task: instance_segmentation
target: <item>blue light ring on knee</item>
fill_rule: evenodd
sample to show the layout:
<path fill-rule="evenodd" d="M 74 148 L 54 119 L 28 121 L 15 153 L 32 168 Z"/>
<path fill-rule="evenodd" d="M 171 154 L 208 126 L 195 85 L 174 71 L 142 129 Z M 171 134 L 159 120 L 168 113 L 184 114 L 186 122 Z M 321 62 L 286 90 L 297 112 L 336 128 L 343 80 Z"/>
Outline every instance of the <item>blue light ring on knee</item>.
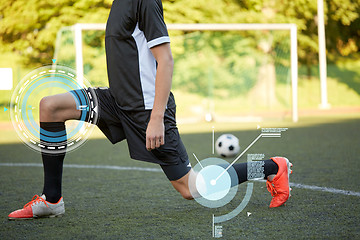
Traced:
<path fill-rule="evenodd" d="M 21 109 L 26 109 L 28 99 L 31 93 L 35 93 L 38 86 L 42 86 L 38 90 L 45 88 L 47 84 L 51 84 L 51 87 L 56 87 L 61 88 L 68 92 L 72 91 L 71 87 L 78 87 L 78 85 L 70 81 L 72 79 L 66 78 L 66 84 L 62 81 L 49 82 L 49 79 L 43 78 L 47 75 L 43 75 L 40 79 L 36 79 L 35 83 L 30 85 L 32 86 L 25 91 L 24 97 L 22 102 Z M 60 142 L 64 141 L 64 137 L 57 137 L 63 135 L 63 132 L 57 133 L 59 132 L 49 132 L 43 129 L 39 132 L 40 128 L 37 123 L 34 125 L 35 122 L 33 116 L 26 116 L 26 112 L 31 113 L 31 111 L 22 111 L 22 118 L 27 128 L 31 133 L 31 134 L 35 136 L 40 133 L 41 134 L 43 133 L 49 136 L 49 137 L 44 136 L 43 140 L 50 142 Z M 86 115 L 82 112 L 81 121 L 75 129 L 68 133 L 68 138 L 74 137 L 78 131 L 82 128 Z M 80 102 L 80 104 L 84 104 L 86 102 L 86 98 L 81 93 L 78 99 L 74 102 Z M 34 130 L 33 126 L 37 127 Z M 30 121 L 32 124 L 29 123 L 29 119 Z M 50 137 L 54 139 L 50 139 Z M 56 77 L 51 77 L 54 78 Z"/>
<path fill-rule="evenodd" d="M 17 86 L 12 96 L 11 102 L 10 113 L 12 122 L 15 129 L 21 139 L 26 145 L 35 150 L 51 149 L 51 153 L 61 149 L 65 149 L 65 145 L 72 146 L 67 150 L 72 150 L 76 148 L 84 142 L 92 131 L 91 124 L 82 122 L 86 119 L 87 113 L 89 110 L 90 123 L 96 123 L 98 118 L 97 96 L 84 89 L 91 89 L 90 84 L 84 79 L 80 85 L 75 77 L 75 71 L 66 67 L 58 66 L 45 66 L 33 71 L 23 78 Z M 81 121 L 67 135 L 68 140 L 64 142 L 65 135 L 63 131 L 50 133 L 42 129 L 41 131 L 33 116 L 33 107 L 27 105 L 36 105 L 29 100 L 29 95 L 23 99 L 25 94 L 33 94 L 42 91 L 38 88 L 43 88 L 47 87 L 49 83 L 54 83 L 55 78 L 57 87 L 68 92 L 72 90 L 82 90 L 82 94 L 77 98 L 80 104 L 88 106 L 86 108 L 82 108 L 80 117 Z M 49 147 L 43 145 L 40 141 L 40 131 L 43 139 L 51 142 Z M 32 96 L 32 101 L 37 101 L 41 94 L 38 96 Z M 31 109 L 26 109 L 27 106 Z"/>
<path fill-rule="evenodd" d="M 33 136 L 37 136 L 40 132 L 40 127 L 39 126 L 35 121 L 31 110 L 24 111 L 24 109 L 27 109 L 28 103 L 28 99 L 31 93 L 36 93 L 36 89 L 38 85 L 42 87 L 38 88 L 39 91 L 45 88 L 46 88 L 46 84 L 50 84 L 47 82 L 41 81 L 34 84 L 29 89 L 24 92 L 25 93 L 22 102 L 20 110 L 21 109 L 22 109 L 21 113 L 23 121 L 27 129 Z M 45 130 L 43 130 L 42 132 L 49 136 L 53 137 L 57 137 L 58 136 L 63 135 L 63 133 L 51 132 L 49 132 Z M 60 83 L 55 83 L 56 86 L 64 88 L 67 92 L 71 89 L 67 87 L 65 89 L 64 86 L 59 84 Z"/>

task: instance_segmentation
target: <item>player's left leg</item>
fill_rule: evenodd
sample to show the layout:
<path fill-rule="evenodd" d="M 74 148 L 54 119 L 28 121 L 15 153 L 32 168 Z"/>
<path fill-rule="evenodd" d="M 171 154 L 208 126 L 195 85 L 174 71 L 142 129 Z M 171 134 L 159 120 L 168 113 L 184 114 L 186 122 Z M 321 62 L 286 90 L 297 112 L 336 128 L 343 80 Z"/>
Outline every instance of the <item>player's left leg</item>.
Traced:
<path fill-rule="evenodd" d="M 45 132 L 54 133 L 64 132 L 64 140 L 58 140 L 66 142 L 66 132 L 65 121 L 73 119 L 79 119 L 82 111 L 77 109 L 75 100 L 71 93 L 66 93 L 45 97 L 40 102 L 40 123 L 41 131 Z M 42 157 L 44 172 L 44 182 L 43 193 L 46 197 L 46 201 L 53 203 L 57 203 L 62 196 L 61 190 L 63 163 L 65 156 L 65 150 L 63 152 L 54 154 L 42 152 Z M 44 145 L 51 144 L 45 140 L 43 136 L 47 134 L 41 134 L 41 139 Z M 67 144 L 64 143 L 65 149 Z M 60 142 L 56 143 L 60 145 Z"/>
<path fill-rule="evenodd" d="M 9 214 L 9 219 L 24 219 L 40 217 L 51 217 L 63 215 L 65 211 L 64 204 L 61 193 L 61 187 L 63 163 L 65 157 L 66 141 L 66 134 L 65 121 L 72 119 L 80 119 L 81 111 L 76 108 L 76 103 L 73 97 L 70 93 L 66 93 L 45 97 L 40 102 L 40 135 L 41 145 L 49 146 L 54 143 L 48 140 L 53 136 L 58 135 L 56 144 L 63 144 L 64 148 L 64 152 L 53 154 L 42 152 L 42 156 L 44 173 L 44 184 L 42 197 L 35 195 L 32 200 L 22 208 Z"/>

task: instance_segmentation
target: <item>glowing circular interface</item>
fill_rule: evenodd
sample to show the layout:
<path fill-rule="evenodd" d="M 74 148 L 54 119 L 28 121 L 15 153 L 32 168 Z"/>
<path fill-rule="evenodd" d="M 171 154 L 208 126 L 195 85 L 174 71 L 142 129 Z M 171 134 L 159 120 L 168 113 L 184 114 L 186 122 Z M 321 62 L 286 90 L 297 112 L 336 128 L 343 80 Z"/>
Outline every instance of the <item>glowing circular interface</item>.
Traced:
<path fill-rule="evenodd" d="M 211 165 L 204 168 L 198 173 L 196 181 L 196 186 L 200 195 L 204 198 L 215 201 L 221 199 L 226 196 L 229 191 L 231 187 L 231 179 L 229 173 L 225 169 L 220 166 L 215 165 Z"/>
<path fill-rule="evenodd" d="M 97 110 L 98 103 L 96 95 L 89 82 L 84 79 L 77 79 L 75 71 L 67 67 L 56 65 L 49 65 L 34 70 L 24 77 L 15 88 L 12 96 L 10 110 L 11 119 L 14 127 L 18 135 L 25 144 L 32 149 L 41 152 L 56 154 L 73 150 L 80 146 L 85 142 L 95 126 L 91 123 L 96 123 L 98 117 Z M 80 121 L 66 121 L 66 131 L 50 132 L 40 128 L 39 123 L 39 104 L 42 97 L 70 92 L 76 104 L 76 108 L 81 111 Z M 87 118 L 89 122 L 84 122 Z"/>
<path fill-rule="evenodd" d="M 189 185 L 190 191 L 195 200 L 200 204 L 207 207 L 212 208 L 216 208 L 221 207 L 230 202 L 235 196 L 237 192 L 238 186 L 238 177 L 236 172 L 234 168 L 226 161 L 222 159 L 218 158 L 209 158 L 202 160 L 197 164 L 193 168 L 194 172 L 193 177 L 191 175 L 189 178 Z"/>

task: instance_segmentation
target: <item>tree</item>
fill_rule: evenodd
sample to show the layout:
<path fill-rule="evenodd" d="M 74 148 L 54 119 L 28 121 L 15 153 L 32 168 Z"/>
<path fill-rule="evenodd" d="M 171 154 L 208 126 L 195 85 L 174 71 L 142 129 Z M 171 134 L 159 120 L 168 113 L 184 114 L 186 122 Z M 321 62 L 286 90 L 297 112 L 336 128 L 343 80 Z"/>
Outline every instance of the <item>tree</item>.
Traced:
<path fill-rule="evenodd" d="M 46 63 L 53 55 L 55 37 L 58 30 L 64 26 L 69 26 L 79 22 L 85 22 L 102 23 L 106 22 L 112 1 L 107 0 L 0 0 L 0 50 L 14 51 L 24 56 L 27 64 L 34 62 Z M 163 0 L 163 4 L 167 23 L 294 23 L 298 25 L 299 53 L 300 62 L 309 66 L 317 63 L 317 53 L 318 49 L 316 15 L 316 1 L 309 0 L 197 0 Z M 360 2 L 349 0 L 338 1 L 334 0 L 325 0 L 326 33 L 328 56 L 331 60 L 339 55 L 346 56 L 358 52 L 360 45 L 359 21 Z"/>
<path fill-rule="evenodd" d="M 64 26 L 69 26 L 79 22 L 96 22 L 103 23 L 106 21 L 111 5 L 111 0 L 54 0 L 50 1 L 46 0 L 0 0 L 0 38 L 3 51 L 4 49 L 16 52 L 24 57 L 25 64 L 40 63 L 49 63 L 53 57 L 54 45 L 57 31 Z"/>
<path fill-rule="evenodd" d="M 310 66 L 318 63 L 317 11 L 317 1 L 309 0 L 265 0 L 261 1 L 255 0 L 199 0 L 195 1 L 189 0 L 164 0 L 165 11 L 168 22 L 175 23 L 278 23 L 295 23 L 298 28 L 298 53 L 300 62 L 308 67 L 310 74 Z M 326 30 L 326 39 L 328 58 L 333 61 L 339 54 L 345 56 L 358 52 L 360 47 L 360 32 L 358 31 L 360 24 L 360 2 L 349 0 L 340 1 L 332 0 L 325 0 Z"/>

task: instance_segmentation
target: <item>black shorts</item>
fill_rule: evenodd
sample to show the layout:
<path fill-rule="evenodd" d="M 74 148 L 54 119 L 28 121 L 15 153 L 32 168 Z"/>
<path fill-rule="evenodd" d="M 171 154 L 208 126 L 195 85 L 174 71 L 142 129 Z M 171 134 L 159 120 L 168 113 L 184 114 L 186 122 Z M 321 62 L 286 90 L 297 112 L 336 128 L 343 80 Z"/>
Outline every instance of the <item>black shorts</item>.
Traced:
<path fill-rule="evenodd" d="M 94 91 L 84 90 L 89 94 L 96 93 L 98 101 L 98 118 L 96 124 L 108 139 L 114 144 L 126 139 L 127 141 L 131 158 L 138 160 L 155 163 L 159 164 L 170 181 L 177 180 L 187 174 L 191 168 L 186 150 L 182 142 L 176 125 L 175 112 L 176 108 L 167 108 L 164 115 L 165 135 L 165 144 L 151 151 L 146 150 L 146 130 L 151 114 L 151 110 L 137 111 L 125 111 L 120 108 L 111 94 L 108 88 L 95 88 Z M 85 89 L 72 91 L 74 94 Z M 92 114 L 88 111 L 87 116 Z"/>

